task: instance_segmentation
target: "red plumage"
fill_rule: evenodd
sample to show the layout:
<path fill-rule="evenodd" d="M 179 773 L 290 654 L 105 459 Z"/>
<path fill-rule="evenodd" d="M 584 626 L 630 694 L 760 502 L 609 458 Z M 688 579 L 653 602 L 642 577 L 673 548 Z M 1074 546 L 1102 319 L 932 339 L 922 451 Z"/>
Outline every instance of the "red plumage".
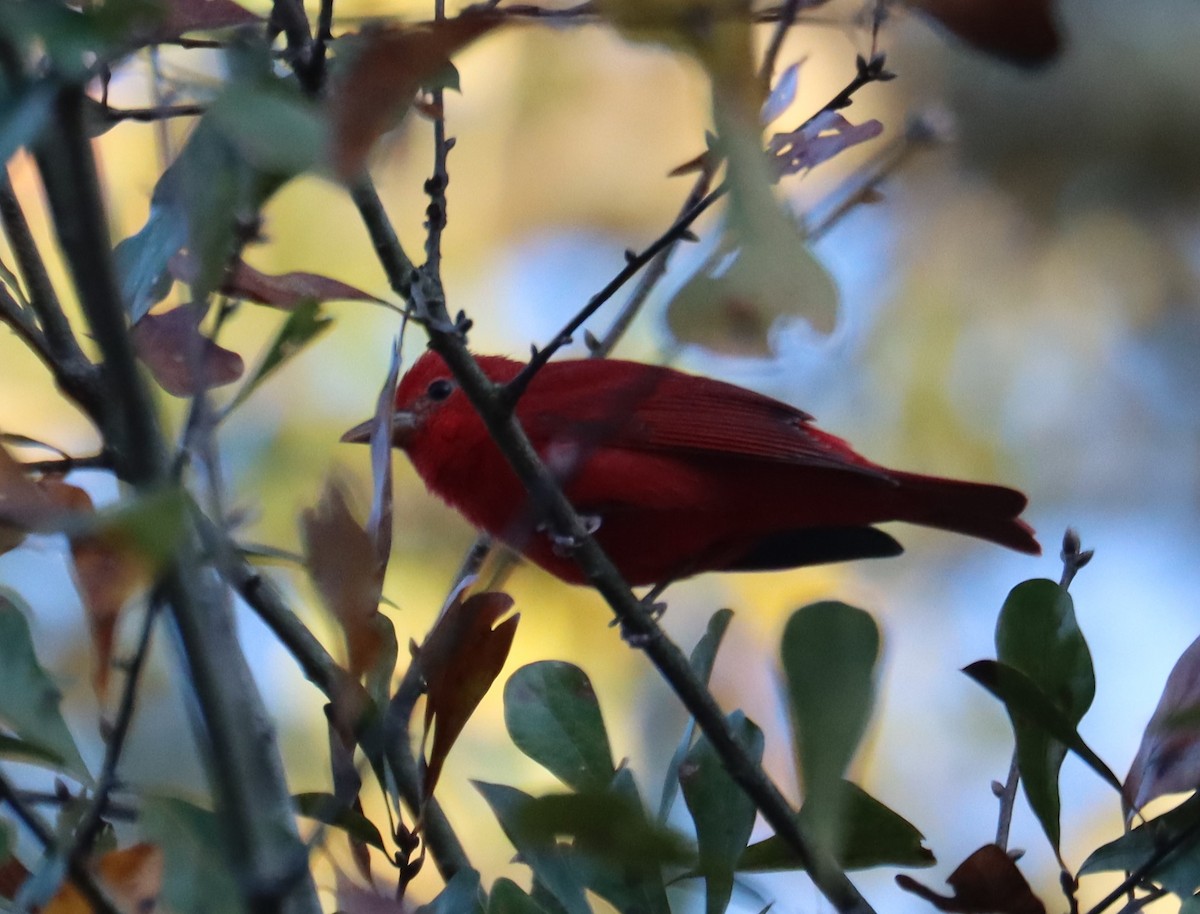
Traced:
<path fill-rule="evenodd" d="M 767 570 L 900 553 L 900 544 L 871 524 L 903 521 L 977 536 L 1033 555 L 1041 553 L 1032 531 L 1019 517 L 1027 498 L 1012 489 L 893 471 L 869 462 L 839 439 L 814 427 L 810 416 L 783 403 L 736 386 L 666 368 L 610 359 L 550 362 L 534 377 L 515 412 L 536 450 L 561 480 L 567 495 L 580 513 L 598 518 L 597 540 L 631 584 L 654 584 L 712 570 Z M 539 526 L 525 491 L 439 356 L 426 352 L 401 379 L 397 393 L 398 424 L 393 443 L 406 451 L 427 487 L 473 522 L 565 581 L 583 583 L 575 563 Z M 501 356 L 481 356 L 478 363 L 493 381 L 504 383 L 517 375 L 523 365 Z"/>

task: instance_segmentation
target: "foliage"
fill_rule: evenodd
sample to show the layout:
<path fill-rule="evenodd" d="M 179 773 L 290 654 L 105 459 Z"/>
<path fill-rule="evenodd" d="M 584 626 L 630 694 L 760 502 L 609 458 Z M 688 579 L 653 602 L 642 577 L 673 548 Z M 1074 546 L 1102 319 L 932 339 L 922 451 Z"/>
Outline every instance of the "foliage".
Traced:
<path fill-rule="evenodd" d="M 422 910 L 589 914 L 598 898 L 623 914 L 665 914 L 702 890 L 707 914 L 719 914 L 753 891 L 749 873 L 802 870 L 840 912 L 871 910 L 845 872 L 933 865 L 912 809 L 893 810 L 853 781 L 854 763 L 875 712 L 882 631 L 869 611 L 833 601 L 799 607 L 786 623 L 778 657 L 804 803 L 792 806 L 762 771 L 769 736 L 741 710 L 722 712 L 706 689 L 733 613 L 717 611 L 688 661 L 666 639 L 649 607 L 595 562 L 588 570 L 633 646 L 645 650 L 691 713 L 655 804 L 613 750 L 600 698 L 583 668 L 557 659 L 524 664 L 503 682 L 504 722 L 513 745 L 563 785 L 538 797 L 480 771 L 474 784 L 528 872 L 529 890 L 504 877 L 487 882 L 472 865 L 471 829 L 456 831 L 439 806 L 446 760 L 507 664 L 520 620 L 509 594 L 481 586 L 469 561 L 428 634 L 405 629 L 412 649 L 403 661 L 395 617 L 381 610 L 393 527 L 391 462 L 399 346 L 370 421 L 350 434 L 371 445 L 374 488 L 368 521 L 358 521 L 348 486 L 332 478 L 301 519 L 302 566 L 345 642 L 340 664 L 253 558 L 297 558 L 284 550 L 241 542 L 235 514 L 221 500 L 220 424 L 276 379 L 284 364 L 330 333 L 329 301 L 390 310 L 428 335 L 518 471 L 525 465 L 558 544 L 587 563 L 590 531 L 511 421 L 525 373 L 502 391 L 482 377 L 465 347 L 470 318 L 450 312 L 440 269 L 448 174 L 444 94 L 459 87 L 454 56 L 527 18 L 593 25 L 694 61 L 707 79 L 713 128 L 702 154 L 676 170 L 697 178 L 681 214 L 530 359 L 532 373 L 583 328 L 594 356 L 607 355 L 703 212 L 725 207 L 711 255 L 662 309 L 674 341 L 723 353 L 770 354 L 780 319 L 833 328 L 839 292 L 812 245 L 819 230 L 780 204 L 777 187 L 884 133 L 884 123 L 844 115 L 863 89 L 893 78 L 878 42 L 899 3 L 872 3 L 851 82 L 804 120 L 762 137 L 793 105 L 800 62 L 775 70 L 781 42 L 806 2 L 764 9 L 739 0 L 608 0 L 564 9 L 492 2 L 420 23 L 341 21 L 327 0 L 315 25 L 297 0 L 276 0 L 267 20 L 231 0 L 113 0 L 95 4 L 16 0 L 0 6 L 0 160 L 28 156 L 40 177 L 70 283 L 49 270 L 11 183 L 0 185 L 0 215 L 16 269 L 0 263 L 0 319 L 45 364 L 58 388 L 92 422 L 102 447 L 76 457 L 13 432 L 0 441 L 0 553 L 29 548 L 31 536 L 64 535 L 85 610 L 106 742 L 103 759 L 84 759 L 63 713 L 57 685 L 35 650 L 31 610 L 15 593 L 0 592 L 0 899 L 17 910 L 319 911 L 311 854 L 336 832 L 348 842 L 354 872 L 337 871 L 341 911 L 409 910 L 411 882 L 430 860 L 444 885 Z M 1194 851 L 1200 826 L 1194 799 L 1098 847 L 1080 867 L 1063 859 L 1059 776 L 1072 752 L 1108 784 L 1130 819 L 1149 799 L 1198 785 L 1195 644 L 1181 658 L 1123 784 L 1077 731 L 1096 694 L 1096 674 L 1067 586 L 1090 556 L 1067 537 L 1064 580 L 1018 583 L 999 612 L 995 658 L 964 670 L 1002 702 L 1015 732 L 1014 776 L 999 789 L 1003 837 L 1020 783 L 1060 865 L 1071 909 L 1078 879 L 1113 869 L 1131 874 L 1098 912 L 1128 891 L 1136 905 L 1170 892 L 1188 900 L 1200 885 Z M 327 178 L 354 202 L 393 290 L 389 301 L 316 272 L 263 273 L 242 259 L 262 238 L 263 206 L 301 176 Z M 173 626 L 210 778 L 204 801 L 152 795 L 124 781 L 121 764 L 149 646 L 164 618 Z M 329 737 L 329 789 L 291 794 L 271 725 L 235 634 L 232 594 L 254 611 L 324 695 Z M 92 142 L 119 122 L 196 120 L 153 189 L 143 227 L 112 245 Z M 912 8 L 984 53 L 1024 66 L 1052 61 L 1060 42 L 1050 0 L 911 0 Z M 424 264 L 409 260 L 376 195 L 370 171 L 382 137 L 421 116 L 435 123 Z M 944 911 L 1044 912 L 1002 838 L 969 855 L 950 877 L 948 898 L 903 875 L 900 885 Z M 224 64 L 219 85 L 182 87 L 196 99 L 135 112 L 110 107 L 106 90 L 166 45 L 216 48 Z M 219 339 L 231 314 L 257 306 L 277 326 L 260 353 Z M 588 320 L 640 271 L 645 278 L 604 340 L 585 330 Z M 67 475 L 80 468 L 104 470 L 121 483 L 121 496 L 101 509 Z M 141 608 L 142 634 L 131 660 L 118 660 L 117 625 Z M 861 204 L 903 156 L 874 159 L 852 198 Z M 52 770 L 59 780 L 47 796 L 15 787 L 28 764 Z M 163 395 L 185 402 L 188 414 L 178 443 L 162 430 Z M 375 793 L 385 797 L 386 819 L 367 812 Z M 765 59 L 756 60 L 756 32 L 770 36 Z M 36 808 L 44 801 L 60 810 L 52 826 Z M 908 149 L 929 138 L 912 131 L 898 141 Z M 760 814 L 774 833 L 753 840 Z M 423 728 L 411 722 L 423 695 Z"/>

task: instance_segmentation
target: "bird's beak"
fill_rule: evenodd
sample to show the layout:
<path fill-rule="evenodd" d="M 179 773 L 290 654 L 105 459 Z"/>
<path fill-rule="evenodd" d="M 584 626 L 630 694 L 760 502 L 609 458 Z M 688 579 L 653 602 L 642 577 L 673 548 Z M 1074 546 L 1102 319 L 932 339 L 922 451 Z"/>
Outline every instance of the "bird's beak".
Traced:
<path fill-rule="evenodd" d="M 413 413 L 405 411 L 397 411 L 393 416 L 391 441 L 394 445 L 402 446 L 405 439 L 416 427 L 416 418 Z M 369 443 L 376 419 L 372 418 L 360 423 L 347 431 L 341 436 L 340 441 L 344 443 Z"/>

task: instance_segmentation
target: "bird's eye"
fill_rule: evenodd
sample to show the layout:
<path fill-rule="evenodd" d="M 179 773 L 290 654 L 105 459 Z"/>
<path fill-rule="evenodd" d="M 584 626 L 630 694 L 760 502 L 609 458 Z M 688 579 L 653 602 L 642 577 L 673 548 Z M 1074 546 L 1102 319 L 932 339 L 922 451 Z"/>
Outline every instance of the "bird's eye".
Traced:
<path fill-rule="evenodd" d="M 439 378 L 431 382 L 427 389 L 427 396 L 434 401 L 441 401 L 446 399 L 453 392 L 454 386 L 450 380 L 443 378 Z"/>

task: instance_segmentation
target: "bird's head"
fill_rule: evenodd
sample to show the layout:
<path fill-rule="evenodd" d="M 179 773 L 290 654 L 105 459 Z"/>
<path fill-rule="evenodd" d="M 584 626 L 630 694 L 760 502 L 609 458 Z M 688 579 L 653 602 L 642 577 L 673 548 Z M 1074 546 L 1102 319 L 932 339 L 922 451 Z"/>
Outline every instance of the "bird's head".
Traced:
<path fill-rule="evenodd" d="M 407 449 L 414 439 L 451 401 L 461 397 L 457 383 L 442 358 L 431 350 L 420 357 L 406 373 L 397 385 L 391 445 L 403 449 Z M 342 434 L 341 441 L 349 443 L 369 443 L 375 419 L 368 419 Z"/>
<path fill-rule="evenodd" d="M 436 424 L 440 433 L 452 437 L 462 434 L 465 426 L 483 428 L 453 375 L 441 356 L 428 350 L 412 365 L 397 385 L 391 442 L 394 447 L 409 450 L 422 434 Z M 521 363 L 503 357 L 486 355 L 477 357 L 480 366 L 492 381 L 502 384 L 513 379 L 522 367 Z M 369 443 L 374 420 L 370 418 L 344 433 L 340 441 L 350 443 Z"/>

